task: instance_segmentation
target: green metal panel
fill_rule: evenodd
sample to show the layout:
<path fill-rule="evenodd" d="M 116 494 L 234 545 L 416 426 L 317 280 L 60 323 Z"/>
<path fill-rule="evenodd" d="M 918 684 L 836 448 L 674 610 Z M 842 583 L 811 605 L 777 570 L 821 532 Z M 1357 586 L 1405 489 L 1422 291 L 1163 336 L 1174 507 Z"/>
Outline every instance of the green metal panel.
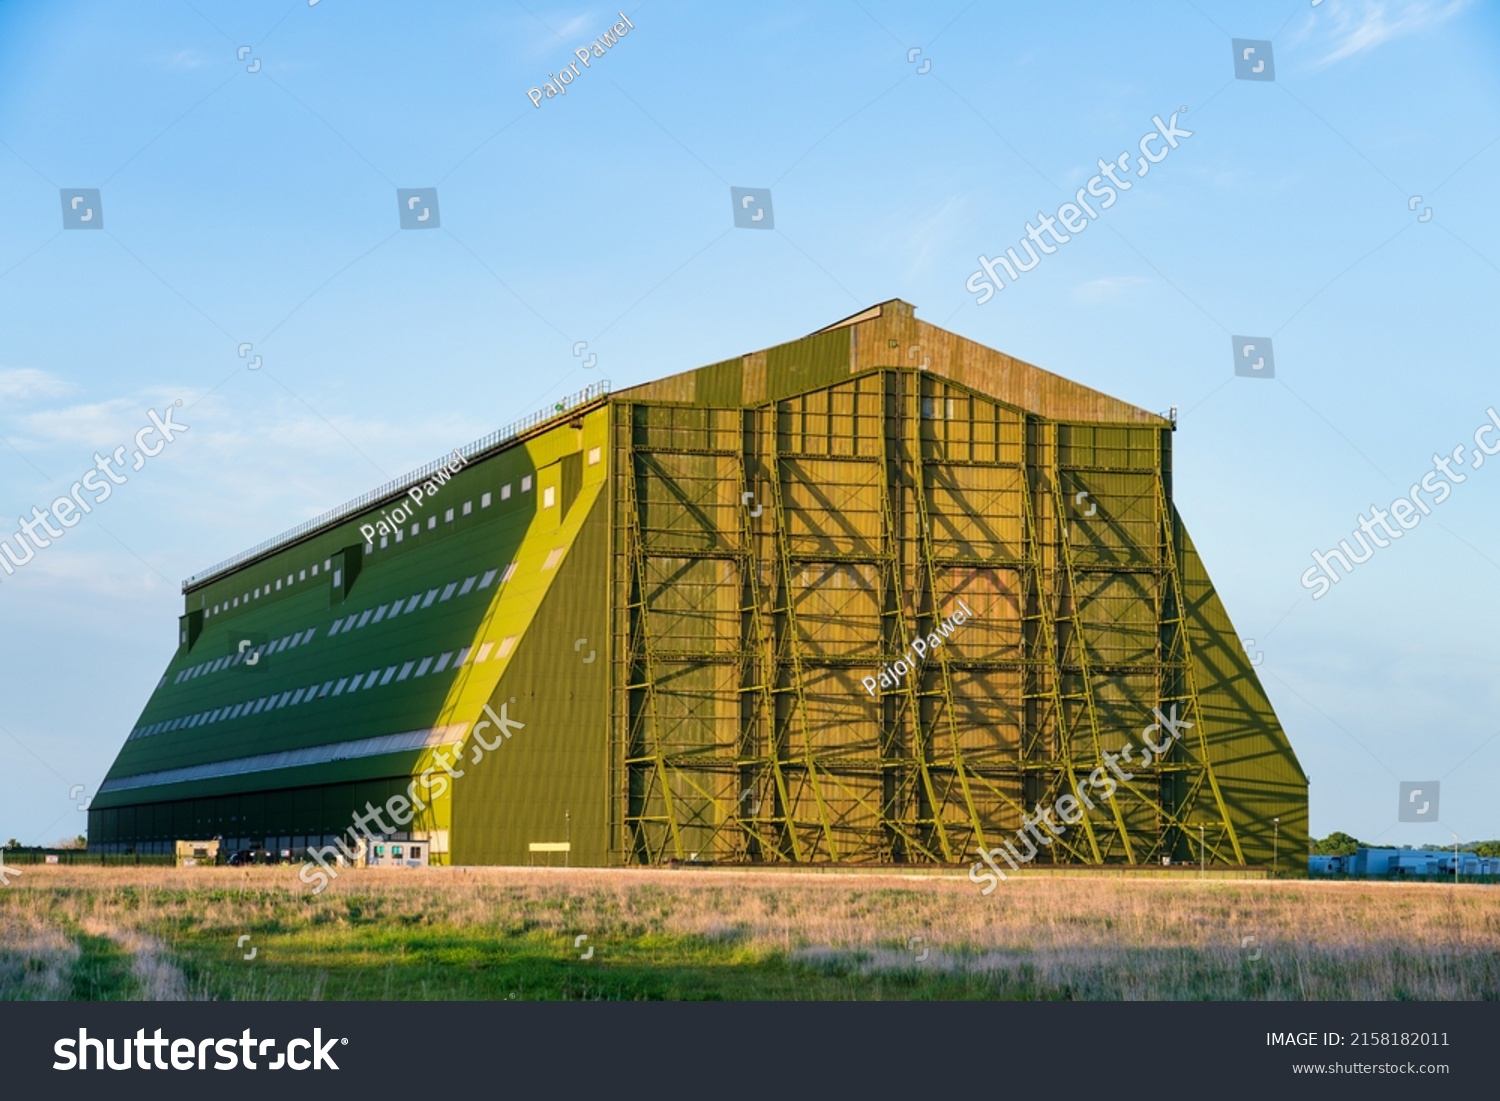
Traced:
<path fill-rule="evenodd" d="M 585 487 L 567 521 L 537 548 L 541 556 L 563 547 L 566 554 L 554 568 L 555 577 L 527 619 L 511 628 L 520 639 L 487 703 L 496 714 L 507 703 L 507 718 L 525 724 L 494 750 L 474 762 L 473 742 L 464 763 L 466 774 L 454 783 L 452 860 L 459 864 L 528 863 L 530 843 L 571 841 L 570 863 L 600 865 L 607 862 L 607 764 L 609 638 L 608 501 L 598 481 Z M 549 854 L 543 862 L 562 862 Z"/>

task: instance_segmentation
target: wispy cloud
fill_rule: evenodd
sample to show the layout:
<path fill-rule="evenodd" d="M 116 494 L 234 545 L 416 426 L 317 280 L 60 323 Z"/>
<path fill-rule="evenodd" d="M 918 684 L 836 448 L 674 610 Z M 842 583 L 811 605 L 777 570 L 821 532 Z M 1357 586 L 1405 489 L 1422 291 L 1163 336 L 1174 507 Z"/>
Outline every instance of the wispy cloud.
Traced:
<path fill-rule="evenodd" d="M 60 397 L 69 393 L 73 388 L 71 383 L 51 373 L 34 368 L 0 368 L 0 401 L 24 401 Z"/>
<path fill-rule="evenodd" d="M 1320 68 L 1328 66 L 1373 49 L 1389 41 L 1420 32 L 1444 23 L 1472 5 L 1472 0 L 1330 0 L 1322 17 L 1327 28 L 1322 34 L 1316 14 L 1306 27 L 1309 36 L 1317 40 L 1326 52 L 1316 63 Z"/>
<path fill-rule="evenodd" d="M 1123 297 L 1135 290 L 1153 282 L 1149 278 L 1137 276 L 1113 276 L 1089 280 L 1073 288 L 1072 295 L 1075 302 L 1085 305 L 1100 305 Z"/>

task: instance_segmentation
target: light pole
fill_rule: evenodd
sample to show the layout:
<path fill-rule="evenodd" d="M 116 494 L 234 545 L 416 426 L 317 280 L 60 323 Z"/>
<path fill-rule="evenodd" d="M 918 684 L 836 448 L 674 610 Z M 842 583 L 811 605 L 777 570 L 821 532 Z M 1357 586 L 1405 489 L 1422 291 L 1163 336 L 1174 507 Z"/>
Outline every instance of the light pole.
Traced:
<path fill-rule="evenodd" d="M 1205 827 L 1201 823 L 1199 827 L 1200 833 L 1200 879 L 1206 875 L 1206 848 L 1204 836 Z"/>
<path fill-rule="evenodd" d="M 570 867 L 571 861 L 571 819 L 570 810 L 565 810 L 566 841 L 568 846 L 565 856 L 565 867 Z"/>
<path fill-rule="evenodd" d="M 1273 878 L 1277 877 L 1279 862 L 1279 817 L 1273 817 Z"/>
<path fill-rule="evenodd" d="M 1454 832 L 1454 846 L 1455 862 L 1454 866 L 1455 886 L 1459 884 L 1459 842 L 1458 835 Z"/>

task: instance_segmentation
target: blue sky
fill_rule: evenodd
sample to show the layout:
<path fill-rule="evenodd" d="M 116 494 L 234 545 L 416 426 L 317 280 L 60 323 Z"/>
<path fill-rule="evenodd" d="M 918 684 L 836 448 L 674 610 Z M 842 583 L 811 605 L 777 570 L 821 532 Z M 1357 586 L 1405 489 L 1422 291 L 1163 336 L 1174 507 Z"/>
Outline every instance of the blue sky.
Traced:
<path fill-rule="evenodd" d="M 1312 781 L 1312 828 L 1400 844 L 1500 836 L 1491 778 L 1500 770 L 1499 461 L 1475 471 L 1420 523 L 1315 602 L 1299 580 L 1313 553 L 1348 539 L 1360 512 L 1404 493 L 1500 406 L 1495 358 L 1500 225 L 1491 196 L 1500 168 L 1500 18 L 1483 4 L 1450 0 L 991 4 L 980 2 L 700 5 L 654 0 L 624 9 L 636 28 L 540 109 L 525 94 L 618 20 L 617 8 L 519 4 L 178 0 L 141 5 L 0 0 L 0 516 L 46 504 L 174 400 L 189 430 L 0 587 L 0 836 L 47 843 L 84 827 L 77 805 L 96 787 L 174 649 L 180 579 L 602 377 L 621 387 L 799 336 L 873 302 L 901 296 L 925 319 L 1155 411 L 1178 405 L 1176 499 Z M 1163 118 L 1184 107 L 1180 146 L 1080 234 L 983 306 L 964 287 L 980 256 L 1001 253 Z M 1438 822 L 1397 824 L 1399 781 L 1441 781 Z M 772 189 L 774 231 L 733 228 L 730 186 Z M 1275 379 L 1235 378 L 1232 335 L 1273 338 Z M 395 189 L 437 187 L 440 227 L 399 230 Z M 103 231 L 63 230 L 61 189 L 99 188 Z M 1232 38 L 1272 41 L 1275 81 L 1234 79 Z"/>

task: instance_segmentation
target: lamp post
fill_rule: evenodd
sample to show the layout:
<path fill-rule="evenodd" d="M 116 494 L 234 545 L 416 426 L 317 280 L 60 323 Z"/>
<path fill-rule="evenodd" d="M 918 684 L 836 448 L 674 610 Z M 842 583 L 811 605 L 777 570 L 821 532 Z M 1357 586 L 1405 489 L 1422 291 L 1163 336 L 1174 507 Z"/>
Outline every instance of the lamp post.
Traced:
<path fill-rule="evenodd" d="M 570 810 L 565 810 L 566 841 L 568 846 L 565 856 L 565 867 L 570 867 L 571 861 L 571 817 Z"/>
<path fill-rule="evenodd" d="M 1204 825 L 1200 824 L 1199 828 L 1200 832 L 1200 879 L 1206 875 L 1206 849 L 1204 833 L 1205 829 Z"/>
<path fill-rule="evenodd" d="M 1277 877 L 1279 865 L 1279 817 L 1273 817 L 1273 878 Z"/>

